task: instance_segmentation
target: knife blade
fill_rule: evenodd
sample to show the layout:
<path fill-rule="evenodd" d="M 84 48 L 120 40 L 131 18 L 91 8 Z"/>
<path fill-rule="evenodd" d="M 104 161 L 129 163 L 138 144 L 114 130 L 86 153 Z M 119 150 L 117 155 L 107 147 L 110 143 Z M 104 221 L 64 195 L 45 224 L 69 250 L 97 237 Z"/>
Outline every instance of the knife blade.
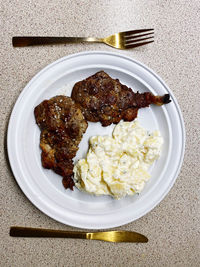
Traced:
<path fill-rule="evenodd" d="M 147 243 L 149 239 L 145 236 L 139 233 L 130 231 L 113 231 L 93 232 L 71 231 L 55 230 L 51 229 L 35 228 L 26 227 L 12 226 L 10 229 L 10 236 L 15 237 L 36 237 L 36 238 L 40 237 L 67 238 L 75 238 L 93 240 L 97 240 L 109 242 L 128 242 L 143 243 Z"/>

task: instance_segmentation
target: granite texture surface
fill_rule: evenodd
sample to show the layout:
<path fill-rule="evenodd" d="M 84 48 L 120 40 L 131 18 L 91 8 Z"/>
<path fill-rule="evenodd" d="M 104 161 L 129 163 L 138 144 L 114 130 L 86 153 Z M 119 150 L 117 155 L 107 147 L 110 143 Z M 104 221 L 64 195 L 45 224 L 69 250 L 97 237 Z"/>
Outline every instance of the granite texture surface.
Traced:
<path fill-rule="evenodd" d="M 60 0 L 56 1 L 42 0 L 3 0 L 1 4 L 1 41 L 0 54 L 1 58 L 0 85 L 0 175 L 1 179 L 0 190 L 0 266 L 121 266 L 200 266 L 200 205 L 200 192 L 199 188 L 200 166 L 199 162 L 200 146 L 200 67 L 200 39 L 199 35 L 200 21 L 200 0 L 189 1 L 183 0 L 101 0 L 91 1 L 87 0 L 79 1 Z M 120 243 L 116 244 L 93 241 L 66 239 L 17 239 L 9 237 L 9 226 L 14 225 L 74 230 L 75 228 L 59 223 L 43 214 L 29 202 L 18 186 L 9 167 L 5 150 L 6 133 L 9 118 L 12 108 L 20 93 L 31 78 L 41 69 L 58 58 L 74 53 L 89 50 L 101 50 L 118 52 L 131 57 L 144 63 L 160 75 L 172 90 L 177 99 L 183 114 L 186 130 L 186 149 L 183 165 L 174 186 L 162 202 L 148 214 L 134 222 L 116 229 L 139 231 L 148 236 L 149 240 L 148 244 Z M 118 51 L 102 44 L 82 44 L 62 46 L 19 48 L 13 48 L 11 42 L 12 36 L 18 35 L 97 36 L 105 36 L 116 32 L 133 29 L 154 27 L 155 31 L 155 43 L 147 46 L 127 51 Z"/>

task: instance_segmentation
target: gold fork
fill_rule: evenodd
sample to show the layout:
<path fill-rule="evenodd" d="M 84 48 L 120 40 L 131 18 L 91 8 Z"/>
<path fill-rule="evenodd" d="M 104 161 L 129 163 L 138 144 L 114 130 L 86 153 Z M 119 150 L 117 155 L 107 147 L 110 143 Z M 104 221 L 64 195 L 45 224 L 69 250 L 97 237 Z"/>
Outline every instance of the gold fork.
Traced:
<path fill-rule="evenodd" d="M 133 48 L 151 43 L 153 42 L 153 30 L 155 29 L 138 29 L 140 30 L 135 30 L 116 33 L 110 36 L 104 38 L 86 37 L 48 37 L 26 36 L 22 37 L 16 36 L 12 38 L 12 43 L 14 47 L 20 47 L 40 45 L 49 45 L 56 44 L 75 43 L 85 42 L 100 43 L 104 43 L 112 47 L 119 49 L 128 49 Z M 144 41 L 147 40 L 149 41 Z"/>

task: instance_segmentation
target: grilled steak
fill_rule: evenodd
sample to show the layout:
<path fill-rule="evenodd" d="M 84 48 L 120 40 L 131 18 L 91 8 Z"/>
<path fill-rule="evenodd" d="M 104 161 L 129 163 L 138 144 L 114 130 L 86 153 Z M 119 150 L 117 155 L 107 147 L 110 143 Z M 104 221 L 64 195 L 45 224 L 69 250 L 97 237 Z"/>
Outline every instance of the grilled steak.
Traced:
<path fill-rule="evenodd" d="M 141 93 L 134 93 L 131 88 L 129 88 L 125 85 L 121 84 L 118 79 L 112 79 L 108 74 L 103 71 L 100 71 L 84 80 L 76 83 L 73 88 L 71 98 L 78 104 L 82 111 L 86 120 L 94 122 L 100 121 L 103 126 L 107 126 L 113 123 L 116 124 L 122 119 L 126 121 L 132 121 L 137 117 L 138 109 L 142 108 L 147 107 L 151 104 L 161 105 L 171 102 L 169 94 L 162 96 L 154 96 L 149 92 Z"/>
<path fill-rule="evenodd" d="M 87 128 L 87 122 L 84 117 L 81 111 L 78 107 L 70 97 L 62 96 L 55 96 L 49 100 L 45 100 L 34 109 L 34 113 L 36 121 L 41 130 L 40 142 L 40 146 L 42 150 L 41 158 L 42 162 L 42 166 L 45 168 L 54 170 L 58 174 L 63 176 L 63 184 L 65 188 L 69 188 L 73 190 L 74 183 L 72 178 L 73 174 L 73 160 L 72 160 L 75 156 L 78 149 L 78 146 Z"/>

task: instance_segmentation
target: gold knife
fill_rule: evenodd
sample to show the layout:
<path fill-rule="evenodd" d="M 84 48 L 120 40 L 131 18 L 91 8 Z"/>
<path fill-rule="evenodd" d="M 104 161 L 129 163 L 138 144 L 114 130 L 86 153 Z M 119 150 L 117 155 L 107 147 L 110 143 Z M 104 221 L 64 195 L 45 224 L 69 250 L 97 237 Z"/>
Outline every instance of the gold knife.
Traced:
<path fill-rule="evenodd" d="M 148 242 L 148 238 L 143 235 L 142 234 L 130 231 L 112 231 L 96 232 L 92 232 L 70 231 L 56 230 L 48 229 L 36 228 L 22 227 L 12 226 L 10 229 L 10 236 L 17 237 L 44 237 L 71 238 L 75 238 L 93 240 L 98 240 L 110 242 L 127 242 L 144 243 Z"/>

